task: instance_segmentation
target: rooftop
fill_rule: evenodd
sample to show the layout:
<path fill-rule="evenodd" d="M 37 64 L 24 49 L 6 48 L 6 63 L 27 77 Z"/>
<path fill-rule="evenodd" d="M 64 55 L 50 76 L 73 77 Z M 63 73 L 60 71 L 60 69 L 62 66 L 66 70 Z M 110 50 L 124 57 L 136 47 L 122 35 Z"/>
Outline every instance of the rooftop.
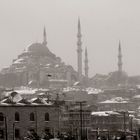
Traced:
<path fill-rule="evenodd" d="M 129 103 L 129 100 L 127 99 L 125 99 L 121 97 L 114 97 L 116 98 L 112 98 L 112 99 L 100 102 L 102 104 L 115 103 L 119 103 L 117 104 L 124 103 Z"/>
<path fill-rule="evenodd" d="M 120 115 L 120 113 L 113 111 L 100 111 L 98 112 L 92 112 L 91 115 L 96 116 L 103 116 L 116 115 Z"/>

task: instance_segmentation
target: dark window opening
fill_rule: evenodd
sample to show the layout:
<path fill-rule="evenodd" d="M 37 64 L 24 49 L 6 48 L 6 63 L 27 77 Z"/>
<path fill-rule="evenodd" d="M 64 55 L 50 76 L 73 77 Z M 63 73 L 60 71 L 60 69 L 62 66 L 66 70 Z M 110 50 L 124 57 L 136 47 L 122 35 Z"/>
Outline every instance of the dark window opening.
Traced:
<path fill-rule="evenodd" d="M 0 139 L 3 139 L 4 137 L 4 130 L 0 130 Z"/>
<path fill-rule="evenodd" d="M 15 121 L 20 121 L 20 117 L 18 112 L 16 112 L 15 115 Z"/>
<path fill-rule="evenodd" d="M 35 118 L 34 113 L 30 113 L 30 121 L 35 121 Z"/>
<path fill-rule="evenodd" d="M 20 136 L 20 130 L 19 129 L 15 129 L 15 138 L 19 138 Z"/>
<path fill-rule="evenodd" d="M 45 128 L 45 133 L 50 133 L 50 128 Z"/>
<path fill-rule="evenodd" d="M 45 121 L 49 121 L 50 120 L 49 117 L 49 113 L 45 113 Z"/>
<path fill-rule="evenodd" d="M 4 117 L 3 113 L 0 113 L 0 121 L 4 121 Z"/>

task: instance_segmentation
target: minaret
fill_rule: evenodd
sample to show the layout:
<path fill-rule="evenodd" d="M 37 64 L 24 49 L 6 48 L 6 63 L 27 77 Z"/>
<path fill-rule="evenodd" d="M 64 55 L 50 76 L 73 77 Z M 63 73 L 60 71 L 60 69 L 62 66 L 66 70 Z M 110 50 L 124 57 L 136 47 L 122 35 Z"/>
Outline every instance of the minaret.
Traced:
<path fill-rule="evenodd" d="M 88 77 L 88 69 L 89 71 L 88 62 L 88 58 L 87 47 L 85 50 L 85 75 L 87 79 Z"/>
<path fill-rule="evenodd" d="M 118 55 L 118 71 L 121 72 L 122 72 L 122 58 L 121 45 L 120 40 L 119 42 Z"/>
<path fill-rule="evenodd" d="M 78 38 L 77 45 L 77 52 L 78 66 L 78 80 L 81 81 L 82 79 L 82 46 L 81 48 L 82 44 L 81 37 L 82 39 L 81 30 L 80 19 L 78 19 L 78 27 L 77 40 Z"/>
<path fill-rule="evenodd" d="M 46 30 L 44 26 L 43 38 L 43 45 L 45 45 L 46 47 L 47 43 Z"/>

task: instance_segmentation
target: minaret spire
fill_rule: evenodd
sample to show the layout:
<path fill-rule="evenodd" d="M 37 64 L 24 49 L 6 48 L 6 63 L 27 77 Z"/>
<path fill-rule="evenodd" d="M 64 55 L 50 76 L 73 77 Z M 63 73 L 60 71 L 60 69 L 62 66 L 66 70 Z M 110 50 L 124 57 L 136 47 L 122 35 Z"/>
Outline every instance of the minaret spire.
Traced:
<path fill-rule="evenodd" d="M 78 27 L 77 40 L 78 38 L 77 43 L 77 52 L 78 66 L 78 80 L 81 81 L 82 79 L 82 44 L 81 37 L 82 39 L 81 30 L 80 18 L 78 18 Z"/>
<path fill-rule="evenodd" d="M 118 71 L 121 72 L 122 72 L 122 57 L 121 46 L 121 42 L 119 41 L 118 56 Z"/>
<path fill-rule="evenodd" d="M 85 49 L 85 75 L 87 79 L 88 77 L 88 69 L 89 71 L 88 63 L 88 59 L 87 46 Z"/>
<path fill-rule="evenodd" d="M 43 38 L 43 43 L 46 47 L 47 43 L 46 30 L 44 26 Z"/>

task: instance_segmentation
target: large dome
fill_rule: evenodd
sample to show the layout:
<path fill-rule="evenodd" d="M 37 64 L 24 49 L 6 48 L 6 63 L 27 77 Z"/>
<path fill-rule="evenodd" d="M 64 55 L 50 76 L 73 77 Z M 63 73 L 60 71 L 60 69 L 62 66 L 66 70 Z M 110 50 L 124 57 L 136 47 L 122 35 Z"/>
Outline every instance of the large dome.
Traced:
<path fill-rule="evenodd" d="M 27 51 L 32 52 L 43 52 L 46 51 L 44 52 L 48 51 L 48 48 L 43 45 L 44 44 L 38 43 L 34 43 L 30 45 L 27 49 Z"/>
<path fill-rule="evenodd" d="M 36 55 L 44 56 L 45 54 L 45 56 L 48 55 L 53 55 L 55 54 L 51 53 L 47 47 L 40 43 L 34 43 L 30 45 L 27 49 L 27 51 Z"/>

